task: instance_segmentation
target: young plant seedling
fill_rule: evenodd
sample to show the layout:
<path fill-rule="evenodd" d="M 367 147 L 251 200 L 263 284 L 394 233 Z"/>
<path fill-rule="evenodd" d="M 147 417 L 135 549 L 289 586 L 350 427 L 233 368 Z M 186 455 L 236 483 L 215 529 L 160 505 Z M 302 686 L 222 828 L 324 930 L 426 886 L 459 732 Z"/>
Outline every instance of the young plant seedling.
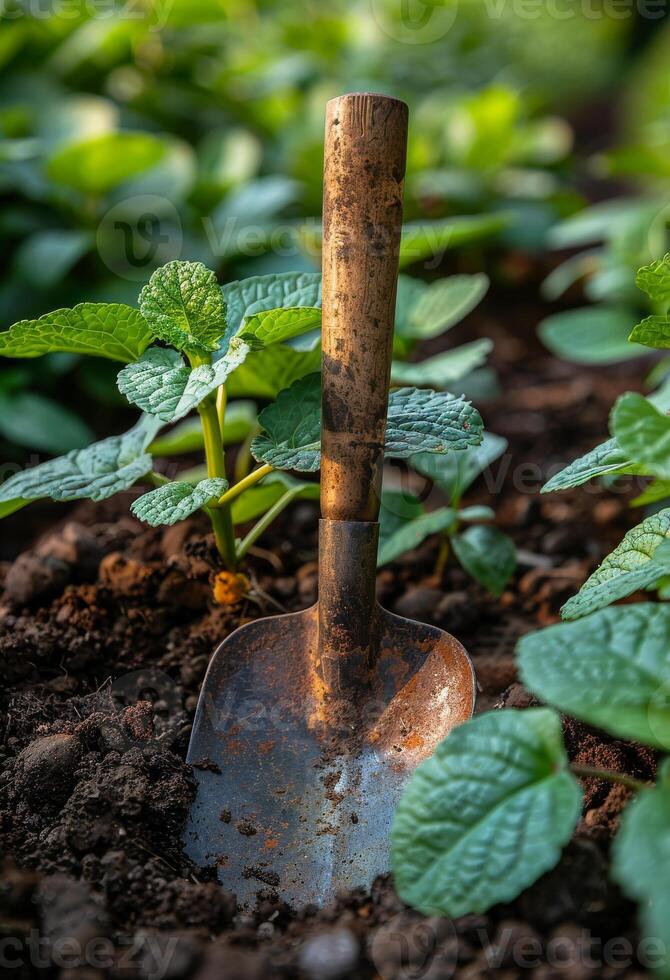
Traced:
<path fill-rule="evenodd" d="M 44 496 L 56 500 L 105 499 L 144 479 L 156 487 L 132 502 L 131 511 L 150 525 L 173 524 L 202 508 L 210 519 L 221 561 L 233 571 L 268 525 L 293 499 L 318 497 L 318 485 L 289 475 L 317 472 L 320 465 L 320 375 L 310 369 L 319 365 L 318 337 L 321 324 L 321 278 L 318 274 L 291 273 L 257 277 L 220 287 L 213 272 L 197 262 L 172 262 L 156 271 L 139 295 L 139 310 L 122 304 L 86 303 L 14 325 L 0 337 L 0 354 L 12 357 L 33 357 L 57 351 L 102 356 L 125 363 L 118 375 L 118 389 L 144 413 L 133 429 L 12 476 L 0 489 L 0 513 L 6 515 Z M 428 389 L 396 388 L 390 396 L 386 446 L 388 457 L 407 458 L 418 453 L 449 453 L 480 444 L 483 427 L 478 413 L 465 399 Z M 275 399 L 257 415 L 249 402 L 227 403 L 236 379 L 255 358 L 256 390 Z M 191 451 L 204 448 L 205 463 L 171 481 L 155 465 L 155 457 Z M 243 439 L 235 474 L 227 464 L 224 445 Z M 235 536 L 235 525 L 258 519 L 241 541 Z M 165 426 L 177 423 L 169 432 L 158 435 Z"/>
<path fill-rule="evenodd" d="M 448 500 L 447 505 L 428 512 L 417 496 L 404 492 L 384 491 L 382 499 L 379 558 L 380 565 L 396 560 L 402 553 L 419 546 L 430 534 L 440 534 L 440 545 L 435 572 L 440 579 L 452 551 L 466 572 L 497 597 L 502 593 L 516 566 L 516 549 L 511 539 L 501 531 L 482 522 L 490 521 L 495 515 L 489 506 L 462 506 L 462 498 L 471 485 L 506 449 L 507 440 L 490 433 L 485 433 L 481 444 L 458 455 L 440 457 L 428 454 L 417 454 L 408 460 L 413 469 L 433 482 Z"/>
<path fill-rule="evenodd" d="M 667 706 L 670 677 L 670 605 L 662 602 L 605 607 L 641 588 L 656 589 L 666 599 L 670 573 L 670 507 L 652 514 L 630 532 L 561 611 L 567 621 L 525 636 L 516 647 L 520 674 L 524 686 L 551 707 L 496 711 L 479 716 L 451 733 L 414 775 L 397 809 L 392 836 L 392 862 L 400 897 L 427 914 L 459 915 L 483 912 L 497 903 L 510 901 L 555 864 L 575 828 L 583 807 L 579 778 L 603 780 L 624 786 L 633 796 L 622 817 L 613 848 L 612 874 L 627 895 L 640 903 L 642 930 L 665 948 L 656 965 L 660 976 L 670 975 L 670 927 L 667 912 L 670 895 L 670 717 Z M 611 438 L 554 476 L 544 488 L 544 492 L 578 486 L 590 479 L 631 474 L 651 477 L 649 486 L 632 504 L 657 503 L 670 495 L 670 385 L 648 398 L 629 392 L 618 399 L 611 416 Z M 564 712 L 615 737 L 632 740 L 664 753 L 655 784 L 625 774 L 570 763 L 564 743 L 559 712 Z M 630 340 L 660 349 L 670 349 L 670 255 L 641 269 L 636 280 L 660 311 L 634 327 Z"/>

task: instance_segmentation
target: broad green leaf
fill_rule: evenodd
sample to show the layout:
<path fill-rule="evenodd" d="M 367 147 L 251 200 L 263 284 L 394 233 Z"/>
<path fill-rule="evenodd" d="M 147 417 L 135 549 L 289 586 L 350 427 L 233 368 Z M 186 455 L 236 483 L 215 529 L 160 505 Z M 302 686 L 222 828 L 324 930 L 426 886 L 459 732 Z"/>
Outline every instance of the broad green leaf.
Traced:
<path fill-rule="evenodd" d="M 20 358 L 30 358 L 53 352 L 68 352 L 102 357 L 127 363 L 136 360 L 145 350 L 153 338 L 153 332 L 139 311 L 125 304 L 109 303 L 81 303 L 70 309 L 60 309 L 44 315 L 37 319 L 19 321 L 0 334 L 0 356 Z"/>
<path fill-rule="evenodd" d="M 634 342 L 655 349 L 670 349 L 670 317 L 666 315 L 650 315 L 635 326 L 629 336 L 629 341 Z"/>
<path fill-rule="evenodd" d="M 445 219 L 425 220 L 407 223 L 403 226 L 399 254 L 399 265 L 401 269 L 409 265 L 439 255 L 446 250 L 481 241 L 498 233 L 508 224 L 508 216 L 502 213 L 467 216 L 463 215 Z"/>
<path fill-rule="evenodd" d="M 670 480 L 653 480 L 640 494 L 631 501 L 630 507 L 642 507 L 657 503 L 670 497 Z"/>
<path fill-rule="evenodd" d="M 635 281 L 637 286 L 648 295 L 654 304 L 670 304 L 670 253 L 666 253 L 661 259 L 655 260 L 639 269 Z"/>
<path fill-rule="evenodd" d="M 234 500 L 231 508 L 233 521 L 235 525 L 248 522 L 263 514 L 289 491 L 295 499 L 318 500 L 320 493 L 319 484 L 298 480 L 289 474 L 284 472 L 269 473 L 258 485 L 251 487 Z"/>
<path fill-rule="evenodd" d="M 437 392 L 427 389 L 401 388 L 392 391 L 389 398 L 385 450 L 386 455 L 397 458 L 405 458 L 419 452 L 445 453 L 455 450 L 462 450 L 482 442 L 483 424 L 479 413 L 468 401 L 444 392 Z"/>
<path fill-rule="evenodd" d="M 580 813 L 582 791 L 569 769 L 558 714 L 548 708 L 489 712 L 459 726 L 439 745 L 434 755 L 415 770 L 397 808 L 391 835 L 391 865 L 400 898 L 427 915 L 439 914 L 456 917 L 470 913 L 482 913 L 497 903 L 510 901 L 558 861 L 561 847 L 569 840 Z"/>
<path fill-rule="evenodd" d="M 195 452 L 204 449 L 204 441 L 200 417 L 192 417 L 184 420 L 168 432 L 162 435 L 150 445 L 149 452 L 155 456 L 169 456 Z M 227 404 L 223 437 L 223 445 L 233 445 L 241 442 L 256 428 L 256 405 L 249 401 L 238 401 Z"/>
<path fill-rule="evenodd" d="M 245 324 L 245 319 L 261 312 L 290 307 L 321 307 L 321 273 L 290 272 L 260 276 L 254 276 L 222 286 L 223 297 L 227 305 L 228 336 L 234 336 Z"/>
<path fill-rule="evenodd" d="M 666 557 L 655 559 L 655 552 L 670 536 L 670 509 L 665 509 L 649 517 L 626 534 L 621 542 L 604 560 L 582 587 L 577 595 L 568 600 L 561 610 L 564 620 L 577 619 L 606 606 L 638 590 L 650 587 L 669 571 L 669 563 Z"/>
<path fill-rule="evenodd" d="M 380 527 L 380 540 L 389 537 L 402 528 L 407 522 L 425 514 L 425 509 L 420 499 L 412 491 L 390 490 L 383 487 L 379 519 Z"/>
<path fill-rule="evenodd" d="M 404 521 L 390 533 L 384 523 L 380 521 L 380 537 L 378 555 L 378 567 L 391 562 L 406 552 L 416 548 L 430 535 L 448 530 L 453 524 L 457 517 L 456 513 L 452 508 L 442 507 L 432 512 L 420 514 L 412 519 Z"/>
<path fill-rule="evenodd" d="M 611 414 L 611 431 L 622 451 L 637 463 L 640 463 L 653 474 L 666 479 L 670 478 L 670 417 L 662 413 L 642 395 L 627 392 L 617 400 Z"/>
<path fill-rule="evenodd" d="M 310 331 L 321 328 L 321 309 L 309 307 L 275 309 L 254 314 L 246 319 L 240 337 L 251 344 L 251 340 L 259 346 L 269 346 L 273 344 L 281 343 Z"/>
<path fill-rule="evenodd" d="M 421 283 L 422 289 L 402 287 L 405 294 L 397 301 L 396 308 L 402 315 L 396 317 L 396 330 L 401 336 L 413 339 L 428 339 L 438 336 L 460 321 L 481 301 L 489 286 L 488 277 L 482 273 L 473 275 L 455 275 L 437 281 L 429 285 Z M 409 277 L 402 277 L 404 281 Z"/>
<path fill-rule="evenodd" d="M 628 339 L 635 317 L 635 313 L 616 307 L 597 306 L 577 309 L 556 314 L 542 321 L 539 327 L 539 334 L 542 341 L 553 354 L 568 361 L 580 364 L 610 364 L 640 356 L 646 352 L 641 346 L 630 343 Z"/>
<path fill-rule="evenodd" d="M 549 244 L 554 248 L 571 248 L 600 241 L 607 241 L 614 235 L 618 234 L 639 222 L 642 208 L 648 215 L 646 224 L 649 224 L 659 209 L 658 203 L 651 201 L 645 202 L 637 198 L 619 198 L 603 202 L 581 210 L 575 214 L 553 226 L 548 235 Z"/>
<path fill-rule="evenodd" d="M 177 421 L 189 413 L 209 394 L 216 390 L 245 358 L 249 350 L 248 345 L 239 338 L 234 338 L 225 357 L 212 364 L 202 364 L 194 368 L 187 366 L 178 352 L 170 349 L 150 347 L 136 363 L 127 366 L 120 371 L 117 380 L 118 388 L 131 403 L 166 422 Z"/>
<path fill-rule="evenodd" d="M 641 468 L 635 466 L 629 455 L 622 450 L 615 439 L 611 438 L 598 446 L 582 457 L 578 458 L 556 474 L 541 488 L 541 493 L 546 493 L 574 488 L 583 484 L 591 479 L 613 474 L 620 475 L 642 472 Z"/>
<path fill-rule="evenodd" d="M 52 180 L 69 186 L 84 194 L 96 196 L 105 194 L 124 182 L 158 163 L 164 157 L 165 145 L 161 139 L 148 133 L 140 132 L 111 132 L 81 141 L 67 144 L 52 155 L 47 163 L 47 176 Z"/>
<path fill-rule="evenodd" d="M 258 461 L 269 463 L 276 468 L 312 472 L 318 470 L 320 465 L 320 431 L 321 421 L 320 410 L 321 398 L 320 375 L 311 374 L 293 383 L 291 387 L 280 392 L 276 400 L 259 414 L 259 424 L 263 431 L 251 442 L 251 452 Z"/>
<path fill-rule="evenodd" d="M 31 500 L 23 498 L 16 498 L 0 502 L 0 519 L 7 517 L 31 503 Z"/>
<path fill-rule="evenodd" d="M 77 450 L 12 476 L 0 486 L 0 503 L 22 498 L 32 500 L 48 497 L 58 502 L 86 498 L 99 501 L 128 488 L 152 469 L 152 458 L 146 451 L 162 424 L 154 417 L 144 416 L 132 429 L 120 436 L 112 436 L 81 450 Z"/>
<path fill-rule="evenodd" d="M 660 768 L 658 784 L 653 788 L 639 793 L 623 812 L 619 831 L 613 842 L 612 876 L 620 885 L 627 896 L 640 904 L 640 919 L 643 932 L 662 945 L 663 951 L 655 968 L 656 976 L 670 976 L 670 891 L 667 885 L 670 875 L 670 763 L 665 759 Z"/>
<path fill-rule="evenodd" d="M 34 392 L 17 392 L 16 394 L 0 395 L 0 432 L 7 440 L 24 447 L 56 454 L 82 448 L 89 444 L 94 438 L 92 431 L 86 424 L 71 412 L 50 399 Z"/>
<path fill-rule="evenodd" d="M 603 263 L 603 249 L 591 249 L 570 257 L 554 269 L 541 284 L 541 291 L 544 298 L 551 302 L 555 301 L 575 283 L 579 280 L 593 274 L 599 270 Z"/>
<path fill-rule="evenodd" d="M 321 363 L 321 350 L 319 346 L 305 352 L 284 344 L 276 344 L 269 348 L 251 352 L 246 359 L 233 373 L 227 382 L 228 397 L 251 397 L 271 400 L 276 398 L 281 391 L 291 386 L 293 382 L 309 374 L 319 371 Z"/>
<path fill-rule="evenodd" d="M 389 398 L 385 450 L 387 455 L 397 458 L 404 458 L 416 452 L 445 453 L 481 443 L 483 425 L 478 412 L 467 401 L 449 394 L 419 389 L 403 388 L 392 391 Z M 280 393 L 275 403 L 262 411 L 258 421 L 265 431 L 253 440 L 251 450 L 256 459 L 282 469 L 293 469 L 310 472 L 320 467 L 320 375 L 312 374 L 298 381 Z"/>
<path fill-rule="evenodd" d="M 174 348 L 202 354 L 217 350 L 221 338 L 226 330 L 226 310 L 221 290 L 214 273 L 199 262 L 172 261 L 156 270 L 140 293 L 139 302 L 141 312 L 157 337 Z"/>
<path fill-rule="evenodd" d="M 458 381 L 486 362 L 487 356 L 494 346 L 491 340 L 481 338 L 450 351 L 443 352 L 415 363 L 393 361 L 391 375 L 393 384 L 406 384 L 444 388 Z"/>
<path fill-rule="evenodd" d="M 458 502 L 477 477 L 505 452 L 508 444 L 506 439 L 489 432 L 484 432 L 481 444 L 467 449 L 457 454 L 418 454 L 411 457 L 410 464 L 418 472 L 432 480 L 440 487 L 451 503 Z"/>
<path fill-rule="evenodd" d="M 513 541 L 498 529 L 490 526 L 477 525 L 469 527 L 466 531 L 451 538 L 451 543 L 458 560 L 464 570 L 495 596 L 500 596 L 505 588 L 516 567 L 516 549 Z"/>
<path fill-rule="evenodd" d="M 70 272 L 73 267 L 92 247 L 94 239 L 90 232 L 73 229 L 43 229 L 32 234 L 23 239 L 15 254 L 15 269 L 20 278 L 41 290 L 50 289 L 59 283 Z"/>
<path fill-rule="evenodd" d="M 459 521 L 472 523 L 476 522 L 493 520 L 495 517 L 495 513 L 492 508 L 482 505 L 475 505 L 463 508 L 458 510 L 458 515 Z"/>
<path fill-rule="evenodd" d="M 396 299 L 395 322 L 395 331 L 397 336 L 411 338 L 416 327 L 412 315 L 414 310 L 426 292 L 430 289 L 430 285 L 419 279 L 401 273 L 398 277 Z"/>
<path fill-rule="evenodd" d="M 668 750 L 670 746 L 670 714 L 668 707 L 670 672 L 670 606 L 656 603 L 637 603 L 601 610 L 575 623 L 560 623 L 524 636 L 517 646 L 518 663 L 523 684 L 535 694 L 565 712 L 621 738 L 632 739 Z"/>
<path fill-rule="evenodd" d="M 229 488 L 228 480 L 221 478 L 210 478 L 198 482 L 195 486 L 186 482 L 173 482 L 157 488 L 141 496 L 131 506 L 131 512 L 139 519 L 155 527 L 161 525 L 171 525 L 188 517 L 197 510 L 220 497 Z"/>

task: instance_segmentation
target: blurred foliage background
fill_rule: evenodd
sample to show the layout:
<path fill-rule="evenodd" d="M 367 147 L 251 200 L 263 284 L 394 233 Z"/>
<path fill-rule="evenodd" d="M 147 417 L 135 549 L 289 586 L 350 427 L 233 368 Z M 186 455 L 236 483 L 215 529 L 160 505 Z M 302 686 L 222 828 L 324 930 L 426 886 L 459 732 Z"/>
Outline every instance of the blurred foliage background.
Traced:
<path fill-rule="evenodd" d="M 479 265 L 488 248 L 539 253 L 586 206 L 591 195 L 629 194 L 634 218 L 611 226 L 608 218 L 567 244 L 574 248 L 595 235 L 600 245 L 549 285 L 552 299 L 580 277 L 591 278 L 595 301 L 616 278 L 622 287 L 650 248 L 648 226 L 657 219 L 670 175 L 670 88 L 666 71 L 670 32 L 660 5 L 612 4 L 610 0 L 540 2 L 523 0 L 169 0 L 0 0 L 0 238 L 2 245 L 1 326 L 82 300 L 117 300 L 132 303 L 153 269 L 172 258 L 201 259 L 224 281 L 256 273 L 318 267 L 324 102 L 342 91 L 372 89 L 402 97 L 412 108 L 405 217 L 421 240 L 414 256 L 425 261 L 442 249 L 476 250 Z M 59 417 L 60 445 L 39 437 L 54 394 L 71 378 L 101 405 L 117 398 L 108 364 L 77 372 L 75 359 L 60 356 L 22 363 L 4 372 L 0 385 L 0 435 L 16 444 L 53 452 L 87 441 L 87 426 L 67 414 Z M 417 270 L 430 277 L 431 263 Z M 664 219 L 658 244 L 665 242 Z"/>

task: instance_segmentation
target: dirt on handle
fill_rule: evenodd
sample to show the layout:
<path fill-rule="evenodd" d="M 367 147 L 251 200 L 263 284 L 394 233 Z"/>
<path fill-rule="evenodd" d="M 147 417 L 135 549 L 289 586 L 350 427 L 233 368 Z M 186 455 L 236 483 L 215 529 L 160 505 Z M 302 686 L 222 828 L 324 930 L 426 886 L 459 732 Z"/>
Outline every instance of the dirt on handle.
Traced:
<path fill-rule="evenodd" d="M 213 649 L 237 624 L 264 613 L 308 607 L 316 597 L 316 510 L 301 503 L 264 540 L 273 564 L 260 554 L 251 561 L 256 598 L 234 609 L 211 602 L 215 555 L 205 524 L 197 519 L 164 531 L 148 529 L 127 517 L 127 500 L 77 506 L 23 558 L 2 565 L 5 590 L 0 621 L 1 735 L 0 809 L 2 938 L 19 940 L 4 950 L 15 964 L 10 976 L 273 980 L 277 977 L 331 978 L 481 977 L 618 977 L 638 974 L 635 910 L 608 880 L 608 846 L 626 791 L 591 781 L 586 786 L 586 808 L 577 834 L 557 868 L 510 905 L 457 921 L 427 920 L 404 908 L 388 879 L 378 880 L 370 894 L 345 894 L 328 909 L 291 911 L 273 897 L 272 882 L 259 882 L 260 902 L 254 911 L 240 911 L 210 873 L 190 867 L 180 851 L 181 832 L 193 792 L 192 775 L 183 761 L 199 687 Z M 604 492 L 540 497 L 521 468 L 551 447 L 553 469 L 600 441 L 615 394 L 637 385 L 637 373 L 578 372 L 545 357 L 519 361 L 515 339 L 485 323 L 481 331 L 494 335 L 506 399 L 484 411 L 493 429 L 511 442 L 496 500 L 497 522 L 523 548 L 518 574 L 500 600 L 492 599 L 452 564 L 441 583 L 433 579 L 437 543 L 429 542 L 377 576 L 380 601 L 399 614 L 433 622 L 458 636 L 473 656 L 480 686 L 478 708 L 528 706 L 531 697 L 517 684 L 512 651 L 520 634 L 556 620 L 558 608 L 636 517 L 627 511 L 625 497 Z M 621 766 L 640 779 L 652 777 L 654 762 L 650 753 L 571 723 L 566 730 L 569 751 L 583 764 Z M 65 938 L 78 942 L 84 959 L 100 952 L 93 965 L 62 965 Z M 468 497 L 471 503 L 491 503 L 485 482 Z M 26 529 L 19 513 L 5 524 L 8 534 Z M 625 945 L 614 957 L 605 944 L 618 937 Z"/>

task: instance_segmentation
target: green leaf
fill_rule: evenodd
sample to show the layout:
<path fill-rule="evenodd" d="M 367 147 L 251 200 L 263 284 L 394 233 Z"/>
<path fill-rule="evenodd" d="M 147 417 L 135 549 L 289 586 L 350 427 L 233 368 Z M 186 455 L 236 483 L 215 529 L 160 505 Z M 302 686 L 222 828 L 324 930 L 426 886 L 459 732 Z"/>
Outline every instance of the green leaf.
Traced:
<path fill-rule="evenodd" d="M 516 567 L 516 549 L 513 541 L 506 535 L 494 527 L 477 525 L 469 527 L 465 532 L 453 536 L 450 540 L 457 558 L 465 571 L 496 596 L 500 596 L 505 588 Z"/>
<path fill-rule="evenodd" d="M 137 362 L 122 369 L 119 373 L 117 383 L 119 389 L 131 403 L 166 422 L 177 421 L 189 413 L 208 395 L 225 382 L 229 374 L 243 362 L 249 350 L 248 345 L 239 338 L 234 338 L 225 357 L 221 358 L 213 364 L 202 364 L 192 369 L 185 364 L 180 354 L 174 350 L 155 347 L 149 348 Z"/>
<path fill-rule="evenodd" d="M 642 507 L 657 503 L 670 497 L 670 480 L 654 480 L 648 484 L 642 492 L 630 502 L 630 507 Z"/>
<path fill-rule="evenodd" d="M 653 315 L 644 319 L 634 327 L 629 337 L 629 342 L 634 342 L 655 349 L 670 349 L 670 317 L 666 315 Z"/>
<path fill-rule="evenodd" d="M 231 337 L 238 333 L 244 325 L 245 319 L 264 311 L 270 311 L 288 307 L 321 307 L 321 273 L 290 272 L 251 277 L 224 285 L 222 289 L 224 299 L 227 305 L 227 336 Z"/>
<path fill-rule="evenodd" d="M 72 229 L 44 229 L 24 237 L 15 254 L 16 271 L 19 277 L 41 290 L 51 289 L 64 279 L 76 263 L 90 250 L 94 243 L 93 235 L 89 232 Z"/>
<path fill-rule="evenodd" d="M 51 180 L 67 185 L 86 195 L 97 196 L 105 194 L 129 179 L 157 164 L 165 155 L 165 143 L 149 133 L 131 132 L 114 132 L 100 135 L 81 141 L 67 144 L 52 155 L 47 164 L 47 175 Z"/>
<path fill-rule="evenodd" d="M 27 448 L 41 450 L 52 454 L 64 453 L 74 449 L 81 449 L 90 443 L 94 437 L 89 427 L 75 415 L 52 400 L 36 393 L 28 392 L 19 392 L 15 394 L 0 395 L 0 434 L 13 443 Z"/>
<path fill-rule="evenodd" d="M 482 442 L 483 423 L 477 410 L 466 400 L 444 392 L 437 392 L 427 389 L 401 388 L 392 391 L 389 398 L 385 450 L 386 455 L 397 458 L 405 458 L 418 452 L 445 453 L 454 450 L 462 450 Z"/>
<path fill-rule="evenodd" d="M 247 318 L 240 333 L 241 338 L 247 342 L 264 347 L 283 342 L 313 330 L 321 328 L 321 309 L 312 307 L 274 309 L 257 313 Z"/>
<path fill-rule="evenodd" d="M 632 739 L 667 750 L 670 746 L 670 716 L 667 699 L 670 674 L 670 606 L 656 603 L 638 603 L 601 610 L 575 623 L 560 623 L 524 636 L 516 648 L 522 682 L 533 693 L 565 712 L 621 738 Z"/>
<path fill-rule="evenodd" d="M 547 348 L 558 357 L 579 364 L 609 364 L 637 357 L 646 353 L 642 347 L 630 343 L 628 339 L 636 314 L 617 307 L 596 306 L 567 311 L 556 314 L 542 321 L 539 327 L 539 336 Z"/>
<path fill-rule="evenodd" d="M 640 792 L 635 800 L 623 812 L 619 831 L 613 843 L 612 874 L 627 896 L 640 904 L 640 918 L 643 932 L 662 946 L 663 952 L 655 971 L 658 976 L 668 977 L 670 969 L 670 891 L 667 886 L 670 875 L 670 778 L 669 763 L 667 759 L 661 764 L 658 784 L 652 789 Z"/>
<path fill-rule="evenodd" d="M 505 452 L 508 444 L 506 439 L 489 432 L 484 432 L 481 444 L 467 449 L 457 454 L 418 454 L 411 457 L 410 464 L 416 471 L 434 481 L 446 495 L 450 502 L 459 501 L 477 477 Z"/>
<path fill-rule="evenodd" d="M 449 249 L 457 248 L 488 238 L 502 230 L 508 223 L 508 215 L 500 213 L 468 216 L 463 215 L 445 219 L 425 220 L 407 223 L 403 226 L 399 254 L 399 265 L 401 269 L 409 265 L 438 255 Z"/>
<path fill-rule="evenodd" d="M 145 350 L 153 338 L 153 332 L 139 311 L 127 305 L 114 303 L 81 303 L 72 308 L 59 309 L 34 320 L 24 320 L 16 323 L 0 335 L 0 355 L 18 358 L 30 358 L 53 352 L 68 352 L 102 357 L 127 363 L 136 360 Z"/>
<path fill-rule="evenodd" d="M 670 304 L 670 253 L 666 253 L 661 259 L 655 260 L 639 269 L 636 276 L 635 282 L 638 287 L 647 294 L 654 304 Z"/>
<path fill-rule="evenodd" d="M 184 350 L 201 354 L 217 350 L 221 338 L 226 330 L 226 311 L 221 290 L 214 273 L 199 262 L 172 261 L 156 270 L 140 293 L 139 302 L 141 312 L 157 337 L 178 350 Z"/>
<path fill-rule="evenodd" d="M 388 456 L 404 458 L 418 451 L 444 453 L 481 443 L 483 424 L 478 412 L 467 401 L 449 394 L 427 390 L 402 388 L 394 390 L 389 397 L 385 451 Z M 315 373 L 299 380 L 280 393 L 276 401 L 261 412 L 259 422 L 264 432 L 253 440 L 251 450 L 256 459 L 282 469 L 292 469 L 308 472 L 316 471 L 320 465 L 320 376 Z"/>
<path fill-rule="evenodd" d="M 321 390 L 319 374 L 311 374 L 293 383 L 291 387 L 280 392 L 276 400 L 259 414 L 259 424 L 264 431 L 251 442 L 251 452 L 258 461 L 269 463 L 276 468 L 312 472 L 318 470 L 320 465 Z"/>
<path fill-rule="evenodd" d="M 171 525 L 186 518 L 206 504 L 219 498 L 229 488 L 228 480 L 221 478 L 210 478 L 198 482 L 195 486 L 186 482 L 174 482 L 157 488 L 141 496 L 131 506 L 131 512 L 139 519 L 155 527 L 161 525 Z"/>
<path fill-rule="evenodd" d="M 395 560 L 406 552 L 418 547 L 430 535 L 448 530 L 453 524 L 457 517 L 456 513 L 452 508 L 442 507 L 432 512 L 419 514 L 411 519 L 401 521 L 400 525 L 391 530 L 388 521 L 384 521 L 383 516 L 380 522 L 380 537 L 378 555 L 378 567 Z"/>
<path fill-rule="evenodd" d="M 162 435 L 150 445 L 149 452 L 155 456 L 170 456 L 196 452 L 204 448 L 204 440 L 201 421 L 198 416 L 184 420 L 166 433 Z M 238 401 L 227 404 L 223 437 L 223 445 L 233 445 L 241 442 L 255 429 L 257 413 L 255 403 L 248 401 Z"/>
<path fill-rule="evenodd" d="M 495 904 L 510 901 L 558 861 L 561 847 L 569 840 L 580 813 L 582 791 L 568 769 L 568 761 L 562 739 L 560 718 L 553 710 L 534 708 L 521 711 L 512 709 L 483 714 L 456 728 L 438 747 L 433 757 L 422 763 L 411 778 L 396 811 L 391 836 L 391 863 L 397 890 L 403 900 L 428 915 L 438 914 L 456 917 L 470 913 L 482 913 Z"/>
<path fill-rule="evenodd" d="M 450 351 L 443 352 L 415 363 L 408 363 L 395 360 L 392 365 L 392 383 L 444 388 L 461 379 L 486 362 L 487 356 L 493 347 L 493 342 L 487 339 L 481 339 L 469 343 Z"/>
<path fill-rule="evenodd" d="M 295 499 L 318 500 L 320 495 L 320 488 L 318 483 L 312 483 L 298 480 L 285 472 L 278 471 L 269 474 L 258 484 L 245 491 L 234 500 L 231 508 L 234 525 L 246 523 L 265 513 L 275 503 L 289 491 L 295 494 Z"/>
<path fill-rule="evenodd" d="M 560 610 L 564 619 L 577 619 L 606 606 L 638 590 L 650 587 L 668 571 L 669 563 L 665 555 L 655 560 L 655 552 L 670 536 L 670 509 L 665 509 L 649 517 L 626 534 L 621 542 L 604 560 L 595 572 L 589 577 L 576 596 L 572 597 Z"/>
<path fill-rule="evenodd" d="M 611 413 L 611 431 L 622 450 L 637 463 L 640 463 L 653 474 L 663 478 L 670 478 L 670 417 L 662 413 L 647 399 L 641 395 L 633 393 L 627 393 L 619 397 Z"/>
<path fill-rule="evenodd" d="M 401 336 L 413 339 L 430 339 L 441 334 L 463 319 L 481 300 L 488 290 L 489 280 L 484 273 L 472 275 L 455 275 L 437 281 L 429 285 L 420 282 L 421 288 L 406 285 L 407 276 L 402 277 L 404 295 L 397 300 L 396 309 L 401 315 L 396 315 L 396 330 Z"/>
<path fill-rule="evenodd" d="M 289 387 L 297 380 L 320 370 L 321 362 L 321 351 L 320 346 L 310 350 L 302 351 L 287 345 L 277 344 L 269 348 L 251 352 L 243 363 L 233 372 L 227 383 L 228 397 L 250 397 L 274 400 L 282 390 Z"/>
<path fill-rule="evenodd" d="M 0 503 L 21 498 L 32 500 L 48 497 L 58 502 L 86 498 L 99 501 L 128 488 L 152 469 L 152 458 L 146 450 L 162 424 L 155 418 L 145 415 L 132 429 L 120 436 L 112 436 L 81 450 L 77 450 L 12 476 L 0 486 Z"/>
<path fill-rule="evenodd" d="M 541 492 L 546 493 L 574 488 L 583 484 L 593 478 L 614 474 L 621 475 L 639 472 L 629 455 L 622 450 L 615 439 L 611 438 L 593 449 L 588 453 L 574 461 L 556 474 L 542 487 Z"/>

